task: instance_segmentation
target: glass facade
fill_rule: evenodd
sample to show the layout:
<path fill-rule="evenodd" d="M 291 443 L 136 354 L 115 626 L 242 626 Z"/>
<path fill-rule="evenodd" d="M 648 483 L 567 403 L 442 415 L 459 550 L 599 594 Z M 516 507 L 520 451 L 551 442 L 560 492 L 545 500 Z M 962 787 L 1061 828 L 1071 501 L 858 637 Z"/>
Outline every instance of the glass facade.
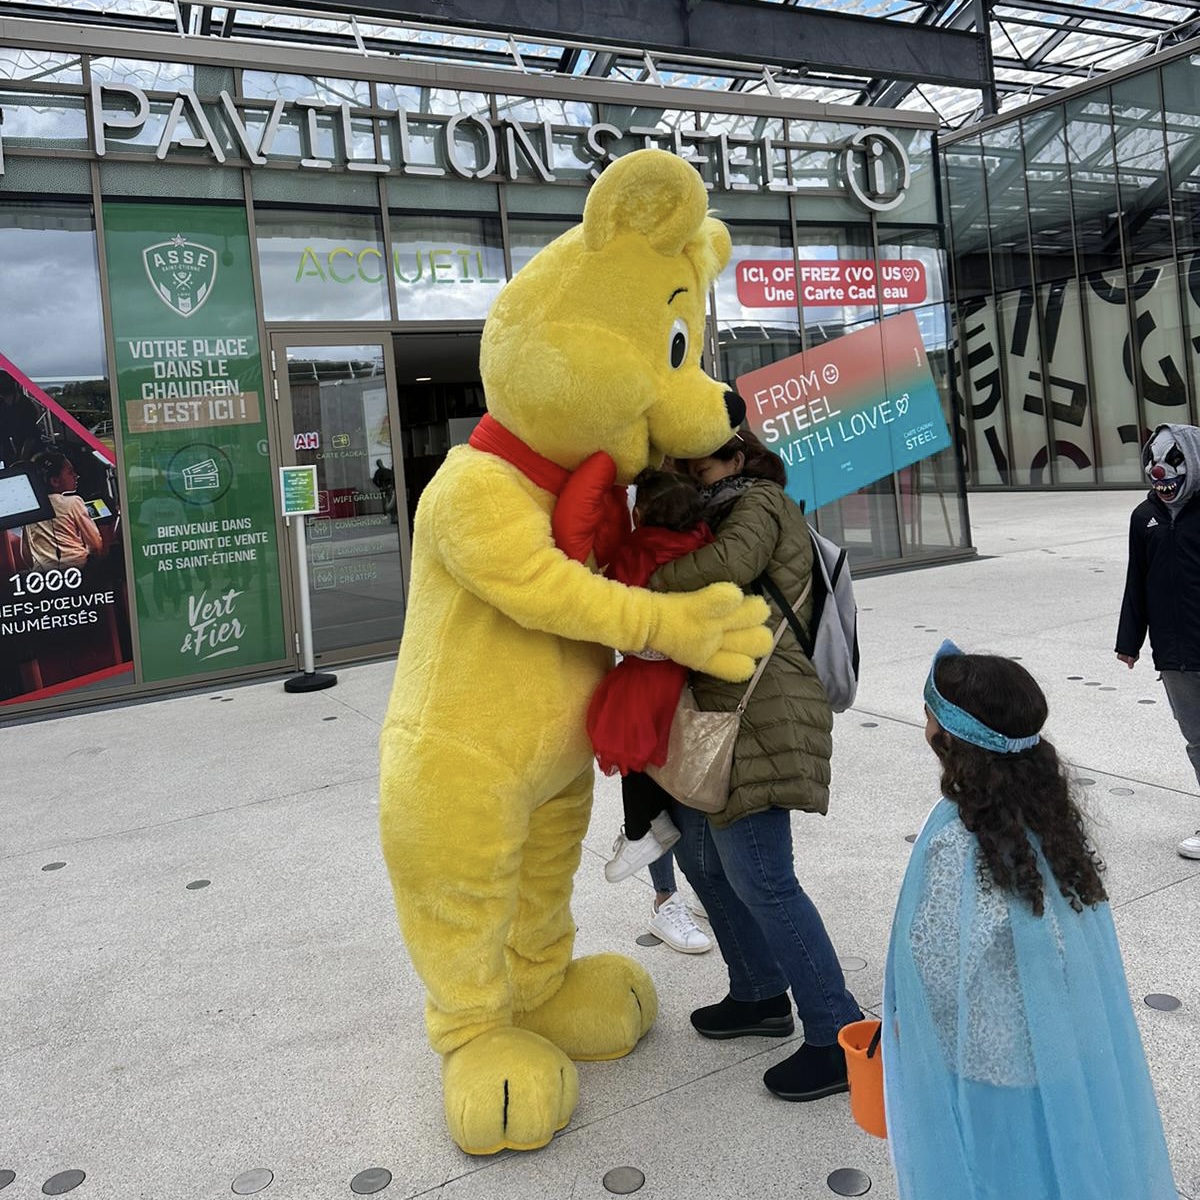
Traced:
<path fill-rule="evenodd" d="M 954 323 L 955 360 L 970 484 L 977 486 L 1143 486 L 1138 449 L 1150 430 L 1162 422 L 1195 423 L 1200 344 L 1200 59 L 1182 55 L 963 136 L 947 137 L 941 148 L 947 232 L 955 284 Z"/>
<path fill-rule="evenodd" d="M 403 61 L 363 79 L 304 74 L 231 45 L 225 65 L 181 65 L 166 38 L 162 57 L 0 49 L 0 261 L 0 354 L 13 368 L 0 384 L 0 471 L 22 463 L 29 417 L 86 468 L 86 498 L 107 509 L 110 612 L 102 621 L 112 678 L 92 670 L 80 688 L 122 687 L 287 665 L 300 586 L 311 592 L 318 659 L 382 648 L 401 634 L 412 516 L 421 491 L 450 448 L 465 441 L 485 406 L 478 365 L 481 327 L 502 286 L 542 247 L 581 219 L 589 183 L 613 159 L 648 145 L 672 151 L 696 167 L 733 239 L 733 259 L 712 290 L 706 366 L 728 381 L 910 312 L 916 320 L 945 422 L 954 427 L 947 367 L 949 318 L 930 122 L 880 127 L 874 111 L 852 125 L 768 96 L 735 100 L 765 111 L 710 112 L 718 96 L 609 81 L 590 97 L 582 79 L 535 99 L 486 87 L 437 88 L 406 80 Z M 812 510 L 816 526 L 849 546 L 856 569 L 970 553 L 963 484 L 953 448 Z M 326 508 L 309 520 L 308 561 L 294 564 L 287 529 L 269 502 L 276 465 L 314 463 Z M 0 674 L 0 703 L 37 701 L 61 679 L 41 679 L 25 639 L 22 662 Z M 1138 296 L 1157 339 L 1183 336 L 1156 296 Z M 1186 186 L 1148 158 L 1137 166 L 1183 194 Z M 868 169 L 861 135 L 885 140 Z M 20 529 L 5 542 L 18 577 Z M 0 627 L 0 666 L 15 645 Z"/>

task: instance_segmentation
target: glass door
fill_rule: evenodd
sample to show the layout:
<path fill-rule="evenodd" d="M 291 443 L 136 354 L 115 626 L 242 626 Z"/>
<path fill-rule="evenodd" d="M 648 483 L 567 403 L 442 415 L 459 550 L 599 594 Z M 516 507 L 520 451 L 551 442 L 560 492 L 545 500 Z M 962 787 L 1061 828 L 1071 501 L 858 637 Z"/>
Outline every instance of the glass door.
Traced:
<path fill-rule="evenodd" d="M 317 467 L 320 513 L 306 518 L 307 560 L 300 573 L 309 588 L 315 657 L 325 661 L 394 648 L 402 632 L 409 556 L 408 523 L 397 500 L 404 495 L 404 467 L 393 443 L 397 433 L 395 388 L 390 336 L 341 342 L 329 337 L 277 334 L 272 338 L 272 357 L 278 389 L 284 462 Z"/>

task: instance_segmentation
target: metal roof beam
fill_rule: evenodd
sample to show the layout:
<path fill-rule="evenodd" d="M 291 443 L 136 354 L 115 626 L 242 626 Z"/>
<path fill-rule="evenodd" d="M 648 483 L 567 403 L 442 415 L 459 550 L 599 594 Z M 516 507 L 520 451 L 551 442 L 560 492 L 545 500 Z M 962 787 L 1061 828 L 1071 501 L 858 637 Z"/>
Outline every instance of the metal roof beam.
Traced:
<path fill-rule="evenodd" d="M 1005 10 L 1025 11 L 1046 15 L 1059 15 L 1070 18 L 1079 18 L 1087 22 L 1102 21 L 1107 24 L 1123 25 L 1155 31 L 1166 31 L 1173 27 L 1172 21 L 1125 10 L 1085 6 L 1054 0 L 997 0 L 997 6 Z M 1007 13 L 999 19 L 1008 19 Z"/>
<path fill-rule="evenodd" d="M 290 0 L 290 6 L 326 14 L 352 12 L 360 16 L 419 21 L 462 29 L 515 34 L 536 39 L 582 40 L 620 47 L 645 47 L 654 52 L 680 53 L 703 58 L 791 66 L 802 64 L 826 71 L 920 81 L 944 86 L 981 87 L 986 81 L 981 41 L 973 34 L 754 0 L 664 0 L 654 4 L 631 4 L 624 0 L 591 0 L 583 7 L 575 0 L 544 0 L 534 7 L 523 0 Z"/>

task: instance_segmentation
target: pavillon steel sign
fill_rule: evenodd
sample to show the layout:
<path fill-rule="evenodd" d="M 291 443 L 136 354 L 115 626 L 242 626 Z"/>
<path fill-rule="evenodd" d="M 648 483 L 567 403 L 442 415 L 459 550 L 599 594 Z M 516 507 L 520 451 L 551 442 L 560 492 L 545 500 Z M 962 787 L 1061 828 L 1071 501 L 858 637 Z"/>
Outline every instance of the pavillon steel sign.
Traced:
<path fill-rule="evenodd" d="M 259 166 L 285 162 L 305 170 L 441 177 L 452 175 L 469 180 L 501 178 L 555 182 L 560 142 L 571 141 L 574 171 L 567 181 L 586 183 L 579 175 L 579 163 L 592 164 L 586 176 L 593 178 L 612 160 L 642 145 L 670 150 L 698 167 L 712 190 L 787 192 L 810 190 L 787 177 L 787 155 L 809 151 L 828 151 L 832 167 L 826 188 L 846 194 L 864 208 L 885 212 L 901 205 L 912 177 L 905 145 L 887 129 L 865 126 L 837 143 L 785 142 L 765 133 L 755 136 L 681 128 L 662 129 L 637 125 L 623 129 L 604 121 L 581 125 L 523 121 L 470 112 L 439 115 L 383 106 L 367 108 L 312 99 L 237 99 L 227 90 L 203 97 L 189 87 L 175 90 L 166 117 L 152 116 L 152 97 L 140 87 L 125 83 L 94 81 L 86 98 L 93 149 L 101 157 L 111 152 L 146 151 L 145 130 L 162 124 L 154 157 L 196 161 L 197 152 L 218 165 L 231 160 Z M 358 152 L 363 145 L 373 149 L 367 157 Z M 154 93 L 154 104 L 162 105 L 161 93 Z M 161 278 L 171 288 L 170 272 Z"/>

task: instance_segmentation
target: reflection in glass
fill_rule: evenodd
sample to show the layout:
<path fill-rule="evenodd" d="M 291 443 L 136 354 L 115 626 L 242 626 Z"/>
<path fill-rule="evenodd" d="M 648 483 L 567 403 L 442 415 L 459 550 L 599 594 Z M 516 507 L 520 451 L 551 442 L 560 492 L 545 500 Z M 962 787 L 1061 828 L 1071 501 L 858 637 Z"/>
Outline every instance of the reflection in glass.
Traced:
<path fill-rule="evenodd" d="M 879 228 L 878 284 L 884 317 L 909 309 L 915 312 L 927 353 L 943 350 L 948 344 L 947 315 L 946 258 L 941 246 L 941 236 L 935 229 L 894 229 L 885 226 Z"/>
<path fill-rule="evenodd" d="M 867 562 L 900 558 L 901 550 L 893 476 L 889 475 L 815 511 L 817 530 L 849 550 L 851 568 Z"/>
<path fill-rule="evenodd" d="M 840 229 L 802 230 L 798 233 L 805 343 L 810 348 L 872 324 L 879 320 L 876 301 L 861 302 L 856 294 L 862 289 L 861 280 L 851 289 L 848 271 L 850 267 L 866 266 L 874 270 L 874 254 L 870 246 L 870 229 L 865 227 L 846 226 Z M 837 283 L 829 283 L 821 273 L 822 265 L 839 263 Z M 808 267 L 815 273 L 810 277 L 805 277 Z"/>
<path fill-rule="evenodd" d="M 1193 55 L 1175 59 L 1161 68 L 1166 136 L 1170 166 L 1170 180 L 1177 250 L 1182 253 L 1200 247 L 1200 156 L 1196 153 L 1200 142 L 1200 64 Z"/>
<path fill-rule="evenodd" d="M 175 92 L 182 88 L 190 88 L 203 97 L 215 96 L 222 90 L 233 91 L 233 72 L 232 68 L 169 61 L 141 60 L 107 57 L 94 57 L 89 60 L 92 82 L 127 84 L 148 91 Z"/>
<path fill-rule="evenodd" d="M 398 315 L 399 320 L 446 320 L 484 318 L 505 280 L 499 219 L 489 218 L 391 214 L 392 262 L 396 279 Z"/>
<path fill-rule="evenodd" d="M 367 81 L 247 70 L 243 72 L 242 93 L 245 97 L 262 98 L 272 100 L 279 99 L 293 103 L 300 100 L 313 100 L 332 105 L 348 104 L 355 107 L 367 107 L 370 103 L 370 88 Z"/>
<path fill-rule="evenodd" d="M 1065 105 L 1067 146 L 1078 255 L 1081 272 L 1105 271 L 1119 267 L 1122 263 L 1118 197 L 1108 88 L 1070 100 Z"/>
<path fill-rule="evenodd" d="M 1173 255 L 1169 205 L 1169 189 L 1158 72 L 1151 71 L 1116 82 L 1111 89 L 1119 194 L 1127 260 L 1134 263 Z"/>
<path fill-rule="evenodd" d="M 87 149 L 89 144 L 84 96 L 56 96 L 43 93 L 25 93 L 5 91 L 3 107 L 3 134 L 5 146 L 10 149 L 21 147 L 46 147 L 58 149 Z"/>
<path fill-rule="evenodd" d="M 256 212 L 257 242 L 265 312 L 267 321 L 344 320 L 382 320 L 388 318 L 387 265 L 377 219 L 372 215 L 319 212 L 302 213 L 259 207 Z"/>
<path fill-rule="evenodd" d="M 398 640 L 403 626 L 404 588 L 401 565 L 397 487 L 383 345 L 370 344 L 320 347 L 287 347 L 287 368 L 298 465 L 317 465 L 320 513 L 306 519 L 308 562 L 305 569 L 310 594 L 315 652 L 319 653 Z"/>
<path fill-rule="evenodd" d="M 548 97 L 529 97 L 496 95 L 496 105 L 499 118 L 534 123 L 549 120 L 555 125 L 588 127 L 596 120 L 594 104 L 587 102 Z"/>
<path fill-rule="evenodd" d="M 758 330 L 769 340 L 773 333 L 767 331 L 780 330 L 785 335 L 798 329 L 794 258 L 789 231 L 782 225 L 727 222 L 733 245 L 730 261 L 715 284 L 716 297 L 715 316 L 720 330 L 734 330 L 736 336 Z"/>
<path fill-rule="evenodd" d="M 1031 231 L 1034 274 L 1039 282 L 1071 278 L 1075 276 L 1074 242 L 1063 113 L 1062 107 L 1056 106 L 1024 119 L 1021 123 L 1025 152 L 1029 223 Z"/>
<path fill-rule="evenodd" d="M 900 529 L 906 553 L 913 554 L 935 550 L 959 549 L 966 546 L 966 499 L 958 494 L 956 451 L 952 446 L 901 471 L 897 475 L 900 497 Z"/>
<path fill-rule="evenodd" d="M 0 78 L 17 80 L 71 84 L 83 84 L 82 57 L 77 54 L 62 53 L 28 48 L 0 47 Z"/>
<path fill-rule="evenodd" d="M 499 95 L 495 99 L 499 120 L 520 123 L 539 150 L 543 149 L 544 137 L 541 127 L 547 121 L 551 126 L 549 154 L 546 164 L 556 180 L 586 181 L 596 165 L 596 155 L 588 150 L 587 131 L 595 120 L 594 106 L 585 102 L 541 97 L 533 98 Z"/>
<path fill-rule="evenodd" d="M 410 85 L 379 83 L 377 89 L 379 104 L 382 108 L 398 110 L 416 114 L 429 114 L 451 116 L 458 114 L 471 114 L 486 117 L 490 115 L 490 97 L 484 93 Z"/>
<path fill-rule="evenodd" d="M 567 220 L 514 218 L 510 216 L 508 223 L 511 268 L 514 275 L 541 249 L 577 223 L 573 220 Z"/>
<path fill-rule="evenodd" d="M 16 361 L 25 373 L 55 396 L 65 389 L 69 408 L 85 426 L 107 423 L 107 436 L 112 437 L 97 255 L 93 221 L 88 206 L 9 203 L 0 208 L 0 261 L 3 265 L 4 286 L 0 288 L 0 351 Z"/>
<path fill-rule="evenodd" d="M 987 197 L 991 230 L 992 275 L 996 289 L 1005 291 L 1025 285 L 1030 281 L 1029 242 L 1026 208 L 1025 173 L 1019 123 L 985 131 L 982 137 Z"/>

